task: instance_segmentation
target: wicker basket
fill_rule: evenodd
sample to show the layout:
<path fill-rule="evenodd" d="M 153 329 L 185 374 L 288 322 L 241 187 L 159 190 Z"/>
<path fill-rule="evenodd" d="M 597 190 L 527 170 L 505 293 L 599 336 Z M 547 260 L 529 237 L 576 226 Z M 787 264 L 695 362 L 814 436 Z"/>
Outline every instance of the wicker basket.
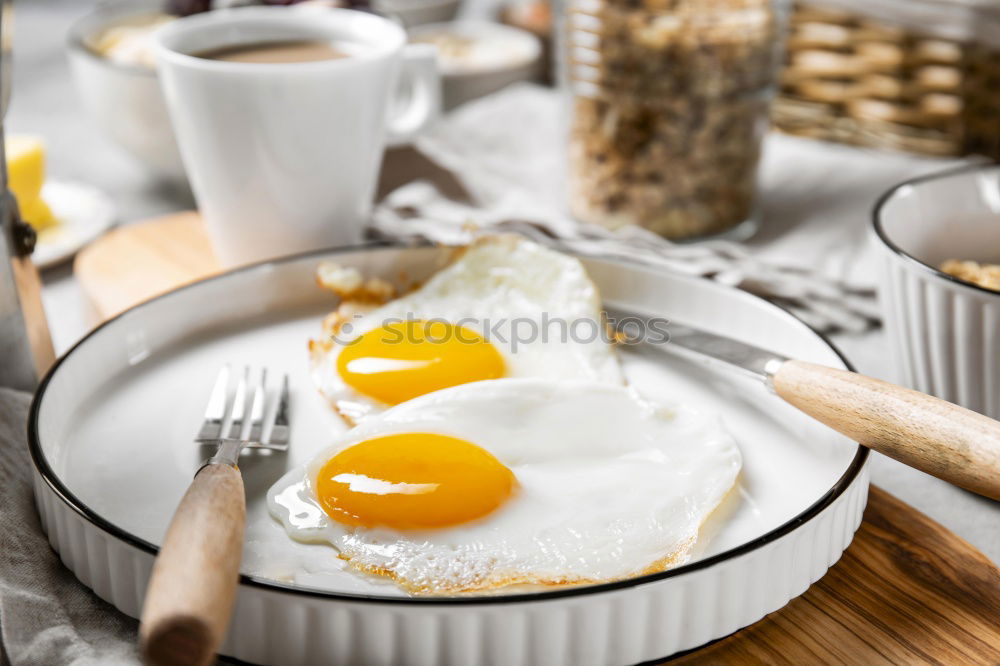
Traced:
<path fill-rule="evenodd" d="M 798 2 L 791 19 L 786 66 L 780 94 L 774 105 L 773 120 L 779 129 L 792 134 L 873 147 L 891 148 L 926 154 L 948 156 L 976 153 L 1000 160 L 1000 44 L 988 45 L 953 41 L 879 23 L 861 16 Z"/>

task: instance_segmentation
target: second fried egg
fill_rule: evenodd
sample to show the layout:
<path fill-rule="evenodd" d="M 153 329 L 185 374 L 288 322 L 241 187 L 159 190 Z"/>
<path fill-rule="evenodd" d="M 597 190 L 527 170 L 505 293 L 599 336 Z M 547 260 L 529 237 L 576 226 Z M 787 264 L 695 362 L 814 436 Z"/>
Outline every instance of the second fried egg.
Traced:
<path fill-rule="evenodd" d="M 466 384 L 418 397 L 366 420 L 306 466 L 287 473 L 268 493 L 268 508 L 294 540 L 329 544 L 359 573 L 392 579 L 411 594 L 449 594 L 488 591 L 520 584 L 560 585 L 609 581 L 676 566 L 688 560 L 702 523 L 734 485 L 742 463 L 739 449 L 717 419 L 682 407 L 663 408 L 646 402 L 628 388 L 589 382 L 504 379 Z"/>
<path fill-rule="evenodd" d="M 422 287 L 353 318 L 341 313 L 326 340 L 310 345 L 313 379 L 337 411 L 351 423 L 417 396 L 460 384 L 497 378 L 538 377 L 592 381 L 621 385 L 624 381 L 615 353 L 602 328 L 600 295 L 579 261 L 516 236 L 494 236 L 478 241 L 461 252 L 454 261 L 429 279 Z"/>

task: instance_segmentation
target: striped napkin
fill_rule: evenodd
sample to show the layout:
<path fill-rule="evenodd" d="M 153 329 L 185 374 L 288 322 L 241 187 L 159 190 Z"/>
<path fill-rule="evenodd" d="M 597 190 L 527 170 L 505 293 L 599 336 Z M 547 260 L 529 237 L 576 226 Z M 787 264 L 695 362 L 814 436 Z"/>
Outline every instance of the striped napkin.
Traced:
<path fill-rule="evenodd" d="M 0 506 L 0 534 L 4 535 L 0 554 L 0 664 L 24 665 L 136 666 L 140 663 L 136 648 L 137 622 L 120 613 L 81 584 L 62 564 L 43 534 L 33 499 L 32 472 L 26 439 L 26 427 L 30 394 L 0 387 Z"/>
<path fill-rule="evenodd" d="M 785 308 L 822 332 L 862 332 L 880 323 L 873 274 L 867 258 L 869 213 L 877 197 L 892 185 L 922 173 L 948 167 L 956 162 L 870 151 L 782 136 L 769 136 L 763 168 L 763 230 L 749 245 L 721 239 L 692 243 L 674 243 L 637 227 L 614 231 L 573 221 L 564 210 L 564 126 L 558 96 L 549 89 L 522 83 L 458 108 L 418 141 L 415 148 L 452 175 L 468 193 L 468 201 L 450 200 L 428 182 L 412 182 L 389 194 L 376 209 L 371 230 L 375 238 L 418 239 L 444 244 L 464 244 L 478 234 L 510 230 L 580 254 L 619 258 L 705 278 L 757 294 Z"/>

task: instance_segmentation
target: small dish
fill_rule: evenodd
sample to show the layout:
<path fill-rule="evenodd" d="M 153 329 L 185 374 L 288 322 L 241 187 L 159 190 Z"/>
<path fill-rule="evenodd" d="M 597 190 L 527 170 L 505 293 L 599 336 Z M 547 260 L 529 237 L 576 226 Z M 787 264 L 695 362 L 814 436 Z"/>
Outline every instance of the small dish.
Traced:
<path fill-rule="evenodd" d="M 438 47 L 438 60 L 443 79 L 444 107 L 448 109 L 497 91 L 516 82 L 532 79 L 539 74 L 542 46 L 538 37 L 522 29 L 486 21 L 463 20 L 453 22 L 423 25 L 409 30 L 410 41 L 428 43 Z"/>
<path fill-rule="evenodd" d="M 97 188 L 82 184 L 55 180 L 44 184 L 41 195 L 49 205 L 58 224 L 39 231 L 37 243 L 31 259 L 39 269 L 49 268 L 69 260 L 81 249 L 99 237 L 113 225 L 116 219 L 115 207 L 109 196 Z"/>
<path fill-rule="evenodd" d="M 907 386 L 1000 419 L 1000 293 L 959 279 L 940 270 L 941 264 L 950 258 L 1000 264 L 1000 165 L 961 168 L 908 181 L 887 192 L 875 206 L 873 225 L 874 239 L 881 261 L 882 279 L 879 291 L 885 327 L 900 381 Z"/>
<path fill-rule="evenodd" d="M 456 16 L 461 4 L 461 0 L 373 0 L 372 5 L 377 12 L 386 16 L 398 19 L 406 29 L 420 25 L 450 21 Z"/>

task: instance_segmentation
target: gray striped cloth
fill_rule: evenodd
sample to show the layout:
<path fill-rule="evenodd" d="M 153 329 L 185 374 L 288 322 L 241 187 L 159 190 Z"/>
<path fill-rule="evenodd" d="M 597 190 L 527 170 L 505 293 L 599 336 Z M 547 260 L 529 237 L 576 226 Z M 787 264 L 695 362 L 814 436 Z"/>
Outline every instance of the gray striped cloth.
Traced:
<path fill-rule="evenodd" d="M 418 151 L 453 177 L 467 194 L 465 202 L 446 198 L 429 182 L 410 183 L 393 192 L 376 208 L 372 226 L 373 236 L 392 239 L 421 239 L 444 244 L 463 244 L 479 232 L 518 231 L 545 242 L 587 255 L 611 256 L 702 277 L 757 294 L 785 308 L 823 332 L 863 332 L 879 323 L 868 229 L 875 200 L 890 187 L 914 176 L 955 166 L 957 161 L 872 151 L 778 135 L 769 136 L 762 168 L 762 231 L 748 243 L 719 240 L 677 244 L 635 227 L 612 231 L 571 220 L 565 210 L 566 120 L 556 93 L 539 86 L 520 84 L 459 107 L 416 141 Z"/>
<path fill-rule="evenodd" d="M 30 396 L 26 393 L 0 388 L 0 536 L 0 662 L 20 666 L 60 666 L 64 665 L 99 666 L 133 665 L 139 663 L 136 647 L 137 623 L 100 599 L 84 586 L 63 566 L 42 532 L 33 497 L 31 471 L 26 439 L 26 426 Z"/>
<path fill-rule="evenodd" d="M 798 267 L 759 260 L 742 244 L 724 240 L 708 240 L 696 243 L 676 244 L 636 226 L 614 231 L 575 222 L 552 210 L 546 210 L 538 203 L 514 190 L 498 204 L 485 208 L 454 201 L 443 196 L 432 183 L 420 181 L 403 186 L 384 199 L 373 215 L 372 232 L 377 238 L 399 240 L 422 240 L 447 245 L 464 245 L 480 234 L 503 232 L 521 233 L 541 243 L 582 255 L 612 258 L 705 278 L 754 293 L 785 308 L 813 327 L 824 332 L 862 332 L 880 323 L 874 289 L 853 286 Z"/>

